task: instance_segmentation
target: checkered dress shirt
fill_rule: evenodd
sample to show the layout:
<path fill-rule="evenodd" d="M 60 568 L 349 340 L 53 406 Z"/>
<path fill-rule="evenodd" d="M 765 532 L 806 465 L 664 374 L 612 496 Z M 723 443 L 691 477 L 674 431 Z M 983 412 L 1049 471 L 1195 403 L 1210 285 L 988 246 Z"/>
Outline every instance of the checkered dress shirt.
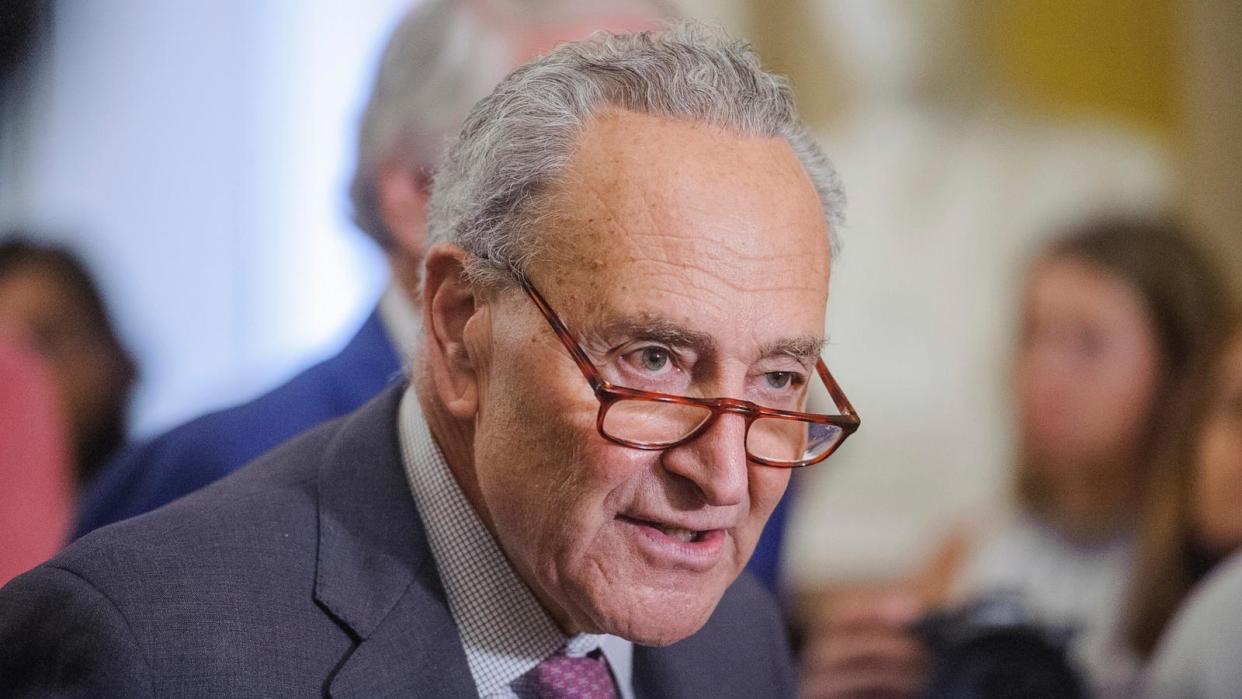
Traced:
<path fill-rule="evenodd" d="M 403 463 L 411 490 L 463 644 L 469 668 L 480 696 L 485 699 L 518 697 L 511 685 L 520 677 L 563 648 L 568 656 L 582 657 L 599 648 L 609 662 L 621 699 L 632 699 L 632 643 L 616 636 L 581 634 L 566 638 L 519 577 L 458 486 L 429 430 L 412 386 L 402 398 L 398 419 Z"/>

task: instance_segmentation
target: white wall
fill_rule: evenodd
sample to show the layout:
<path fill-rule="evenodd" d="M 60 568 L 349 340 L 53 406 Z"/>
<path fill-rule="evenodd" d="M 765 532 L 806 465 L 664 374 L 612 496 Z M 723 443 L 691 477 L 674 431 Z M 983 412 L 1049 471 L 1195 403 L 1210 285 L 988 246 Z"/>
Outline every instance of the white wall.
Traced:
<path fill-rule="evenodd" d="M 134 412 L 136 432 L 148 433 L 261 391 L 342 343 L 366 314 L 386 277 L 380 257 L 349 222 L 344 191 L 352 158 L 354 125 L 380 44 L 404 3 L 399 0 L 293 0 L 182 2 L 111 0 L 58 3 L 50 45 L 34 90 L 26 143 L 0 221 L 61 229 L 95 268 L 124 334 L 138 356 L 143 374 Z"/>

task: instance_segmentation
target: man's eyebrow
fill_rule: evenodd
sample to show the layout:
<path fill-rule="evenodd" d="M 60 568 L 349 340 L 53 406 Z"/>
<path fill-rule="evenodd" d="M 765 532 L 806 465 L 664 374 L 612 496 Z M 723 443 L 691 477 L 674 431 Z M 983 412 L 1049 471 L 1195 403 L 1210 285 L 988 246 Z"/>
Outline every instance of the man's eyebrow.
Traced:
<path fill-rule="evenodd" d="M 790 356 L 807 365 L 812 364 L 819 359 L 826 341 L 824 337 L 812 335 L 804 335 L 780 340 L 765 344 L 761 349 L 760 357 L 782 356 Z"/>
<path fill-rule="evenodd" d="M 623 338 L 653 341 L 673 347 L 682 347 L 692 349 L 702 355 L 714 353 L 717 346 L 716 340 L 707 333 L 691 329 L 663 317 L 643 314 L 644 315 L 606 318 L 589 328 L 583 328 L 590 336 L 607 342 Z"/>
<path fill-rule="evenodd" d="M 609 342 L 622 338 L 654 341 L 673 347 L 686 347 L 706 356 L 716 352 L 718 344 L 713 336 L 707 333 L 691 329 L 663 317 L 643 314 L 644 315 L 607 318 L 588 330 L 589 337 Z M 804 335 L 779 340 L 762 345 L 759 357 L 789 356 L 808 366 L 818 360 L 826 341 L 821 335 Z"/>

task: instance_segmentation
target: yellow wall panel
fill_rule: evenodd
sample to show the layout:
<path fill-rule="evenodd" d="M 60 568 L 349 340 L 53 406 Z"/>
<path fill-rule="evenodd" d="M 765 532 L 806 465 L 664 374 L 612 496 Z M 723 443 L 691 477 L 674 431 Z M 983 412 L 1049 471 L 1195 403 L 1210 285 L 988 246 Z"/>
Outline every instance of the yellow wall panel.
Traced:
<path fill-rule="evenodd" d="M 1020 100 L 1036 110 L 1056 112 L 1091 111 L 1118 118 L 1168 139 L 1178 140 L 1182 124 L 1182 3 L 1178 0 L 997 0 L 980 6 L 981 39 L 997 73 Z"/>

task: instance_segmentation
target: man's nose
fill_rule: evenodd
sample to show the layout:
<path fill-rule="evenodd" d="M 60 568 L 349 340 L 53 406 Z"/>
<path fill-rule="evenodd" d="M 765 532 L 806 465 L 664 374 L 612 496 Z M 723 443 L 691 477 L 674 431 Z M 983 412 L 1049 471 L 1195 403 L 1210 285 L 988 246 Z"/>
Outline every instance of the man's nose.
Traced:
<path fill-rule="evenodd" d="M 728 413 L 717 418 L 705 431 L 689 442 L 663 452 L 662 462 L 665 469 L 692 482 L 701 494 L 705 504 L 713 506 L 731 506 L 745 503 L 749 495 L 749 465 L 745 449 L 746 421 L 744 416 Z"/>

